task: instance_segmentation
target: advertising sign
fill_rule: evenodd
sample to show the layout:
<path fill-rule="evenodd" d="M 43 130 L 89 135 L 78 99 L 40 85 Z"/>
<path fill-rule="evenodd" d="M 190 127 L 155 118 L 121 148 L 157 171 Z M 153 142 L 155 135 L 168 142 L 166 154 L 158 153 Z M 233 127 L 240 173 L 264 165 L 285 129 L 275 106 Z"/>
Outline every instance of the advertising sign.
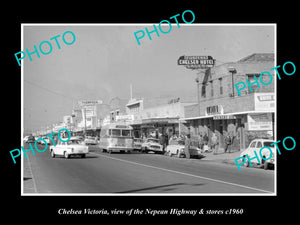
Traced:
<path fill-rule="evenodd" d="M 259 114 L 249 114 L 247 115 L 248 123 L 248 130 L 272 130 L 272 117 L 271 113 L 263 113 Z"/>
<path fill-rule="evenodd" d="M 214 59 L 210 56 L 180 56 L 178 60 L 178 65 L 183 65 L 187 67 L 185 68 L 192 69 L 204 69 L 212 67 L 215 65 L 215 59 Z"/>
<path fill-rule="evenodd" d="M 98 104 L 102 104 L 103 103 L 102 100 L 80 100 L 82 101 L 78 101 L 78 104 L 81 106 L 89 106 Z"/>
<path fill-rule="evenodd" d="M 206 107 L 205 114 L 206 116 L 219 114 L 223 114 L 224 112 L 223 106 L 221 105 L 212 105 L 214 106 L 210 106 Z"/>
<path fill-rule="evenodd" d="M 275 94 L 273 93 L 255 93 L 254 97 L 255 99 L 255 111 L 275 111 Z"/>

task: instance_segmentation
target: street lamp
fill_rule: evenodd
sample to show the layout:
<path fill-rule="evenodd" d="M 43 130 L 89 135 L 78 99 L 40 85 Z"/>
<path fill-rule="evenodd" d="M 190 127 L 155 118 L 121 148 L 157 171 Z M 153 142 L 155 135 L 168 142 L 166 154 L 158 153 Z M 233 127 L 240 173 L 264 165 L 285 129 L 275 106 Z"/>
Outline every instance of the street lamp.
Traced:
<path fill-rule="evenodd" d="M 195 81 L 197 84 L 197 96 L 198 110 L 198 114 L 200 117 L 200 92 L 199 88 L 200 90 L 199 85 L 200 81 L 199 78 L 199 73 L 197 75 L 198 77 L 194 79 L 196 80 Z"/>
<path fill-rule="evenodd" d="M 231 66 L 229 68 L 228 66 L 228 70 L 231 74 L 231 76 L 232 80 L 231 78 L 232 82 L 232 97 L 236 96 L 234 94 L 234 79 L 233 74 L 237 72 L 235 68 Z"/>

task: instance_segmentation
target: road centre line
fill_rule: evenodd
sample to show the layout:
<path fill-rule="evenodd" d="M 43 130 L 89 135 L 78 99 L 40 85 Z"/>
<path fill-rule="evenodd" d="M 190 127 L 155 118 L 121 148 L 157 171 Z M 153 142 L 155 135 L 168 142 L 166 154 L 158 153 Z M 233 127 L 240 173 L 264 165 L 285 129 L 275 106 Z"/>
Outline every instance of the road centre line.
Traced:
<path fill-rule="evenodd" d="M 115 160 L 132 164 L 156 169 L 165 171 L 179 174 L 193 177 L 197 178 L 202 179 L 213 181 L 219 183 L 235 186 L 244 188 L 261 192 L 272 194 L 274 194 L 274 192 L 267 191 L 262 189 L 255 188 L 247 186 L 229 182 L 215 179 L 210 178 L 196 175 L 191 174 L 178 171 L 174 170 L 167 169 L 159 167 L 143 164 L 135 162 L 117 158 L 112 157 L 101 154 L 93 153 L 91 154 L 96 154 L 102 157 Z"/>

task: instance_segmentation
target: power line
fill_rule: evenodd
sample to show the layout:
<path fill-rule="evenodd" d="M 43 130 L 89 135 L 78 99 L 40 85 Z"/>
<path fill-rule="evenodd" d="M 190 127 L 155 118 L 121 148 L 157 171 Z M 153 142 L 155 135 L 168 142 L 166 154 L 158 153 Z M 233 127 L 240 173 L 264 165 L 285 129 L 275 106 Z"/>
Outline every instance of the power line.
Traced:
<path fill-rule="evenodd" d="M 47 88 L 41 86 L 30 81 L 24 79 L 25 82 L 29 84 L 44 90 L 49 92 L 50 93 L 66 98 L 71 99 L 72 101 L 76 100 L 74 99 L 73 98 L 57 92 L 51 90 Z"/>

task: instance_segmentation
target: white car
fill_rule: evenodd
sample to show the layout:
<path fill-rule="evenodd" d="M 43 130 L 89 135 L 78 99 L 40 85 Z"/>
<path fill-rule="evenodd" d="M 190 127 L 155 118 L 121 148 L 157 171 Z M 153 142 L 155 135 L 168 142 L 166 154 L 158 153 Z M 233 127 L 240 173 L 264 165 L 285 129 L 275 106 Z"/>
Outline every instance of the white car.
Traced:
<path fill-rule="evenodd" d="M 147 153 L 151 151 L 155 152 L 153 153 L 158 153 L 163 154 L 163 146 L 159 144 L 159 140 L 154 138 L 146 138 L 146 140 L 142 143 L 141 148 L 142 152 L 146 152 Z"/>
<path fill-rule="evenodd" d="M 274 144 L 272 147 L 270 144 L 274 143 L 274 140 L 266 139 L 256 139 L 251 141 L 248 148 L 242 152 L 241 151 L 240 157 L 244 157 L 245 162 L 243 165 L 247 167 L 249 167 L 249 162 L 247 157 L 246 154 L 248 155 L 249 159 L 254 158 L 251 160 L 251 164 L 256 164 L 261 165 L 265 168 L 263 169 L 268 169 L 270 165 L 274 166 L 275 162 L 275 155 L 276 153 Z M 269 159 L 268 158 L 270 157 L 271 153 L 267 148 L 262 149 L 261 154 L 260 153 L 260 149 L 265 146 L 269 147 L 272 151 L 272 157 Z M 258 163 L 257 159 L 255 158 L 256 156 L 254 152 L 255 150 L 260 162 Z M 261 158 L 261 156 L 266 159 L 268 159 L 268 160 L 265 160 Z"/>
<path fill-rule="evenodd" d="M 84 141 L 85 144 L 88 145 L 97 145 L 98 143 L 96 139 L 96 137 L 88 136 L 87 135 Z"/>
<path fill-rule="evenodd" d="M 184 140 L 178 139 L 173 139 L 169 141 L 169 145 L 166 148 L 166 153 L 168 156 L 172 156 L 175 155 L 180 158 L 181 157 L 186 157 L 185 154 L 185 144 Z M 199 147 L 193 146 L 191 143 L 189 150 L 190 156 L 193 157 L 199 157 L 201 154 L 201 149 L 197 148 Z"/>
<path fill-rule="evenodd" d="M 44 137 L 42 138 L 46 141 L 47 145 L 51 144 L 50 138 L 48 137 Z M 45 145 L 45 142 L 41 140 L 37 143 L 44 145 Z"/>
<path fill-rule="evenodd" d="M 56 145 L 57 146 L 51 145 L 50 148 L 50 153 L 52 158 L 53 158 L 59 155 L 68 158 L 72 155 L 77 155 L 82 157 L 83 158 L 85 157 L 88 152 L 89 154 L 88 146 L 81 144 L 82 142 L 81 140 L 77 138 L 71 137 L 69 141 L 67 142 L 63 142 L 59 140 L 58 141 Z"/>

